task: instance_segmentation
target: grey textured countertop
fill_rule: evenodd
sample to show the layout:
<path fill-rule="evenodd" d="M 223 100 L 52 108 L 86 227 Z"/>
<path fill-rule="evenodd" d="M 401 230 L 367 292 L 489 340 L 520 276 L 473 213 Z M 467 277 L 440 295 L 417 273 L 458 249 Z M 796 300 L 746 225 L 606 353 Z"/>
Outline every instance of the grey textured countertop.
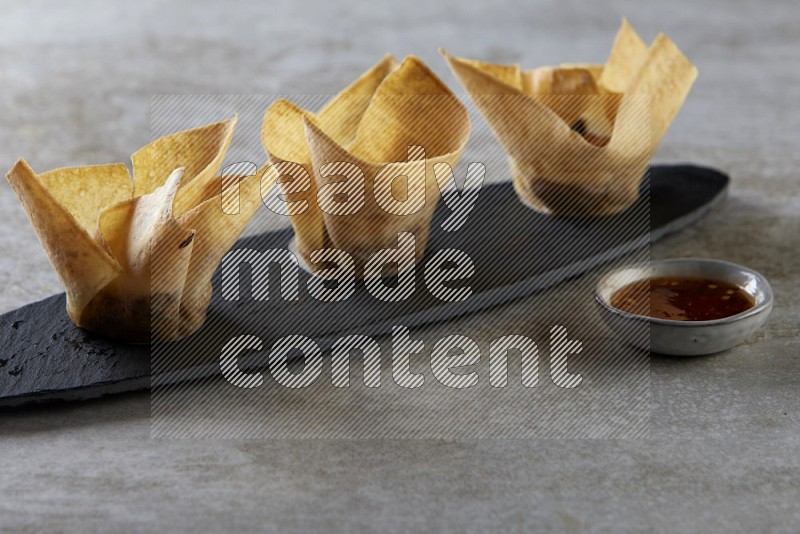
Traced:
<path fill-rule="evenodd" d="M 494 441 L 151 441 L 149 394 L 129 394 L 88 402 L 0 413 L 0 531 L 151 531 L 171 525 L 171 531 L 276 530 L 303 531 L 419 530 L 712 531 L 795 531 L 800 523 L 800 271 L 797 258 L 800 247 L 800 112 L 797 104 L 800 9 L 798 2 L 681 1 L 649 7 L 632 0 L 586 4 L 575 2 L 393 2 L 173 2 L 167 7 L 149 0 L 122 2 L 3 2 L 0 23 L 0 162 L 7 168 L 22 155 L 37 169 L 125 160 L 150 139 L 149 110 L 152 93 L 328 93 L 337 91 L 385 52 L 419 54 L 453 87 L 456 83 L 435 51 L 440 45 L 457 54 L 531 66 L 577 60 L 602 61 L 621 16 L 627 16 L 648 41 L 660 30 L 670 35 L 699 67 L 701 77 L 657 154 L 657 161 L 688 161 L 717 167 L 732 175 L 730 199 L 700 223 L 653 246 L 652 257 L 709 256 L 749 265 L 768 276 L 777 298 L 771 320 L 750 342 L 720 355 L 693 359 L 651 358 L 652 415 L 649 440 Z M 0 234 L 0 312 L 60 292 L 60 287 L 13 192 L 4 179 L 0 185 L 3 230 Z M 493 326 L 526 314 L 526 300 L 481 316 L 458 320 L 419 333 L 430 340 L 457 329 L 488 340 Z"/>

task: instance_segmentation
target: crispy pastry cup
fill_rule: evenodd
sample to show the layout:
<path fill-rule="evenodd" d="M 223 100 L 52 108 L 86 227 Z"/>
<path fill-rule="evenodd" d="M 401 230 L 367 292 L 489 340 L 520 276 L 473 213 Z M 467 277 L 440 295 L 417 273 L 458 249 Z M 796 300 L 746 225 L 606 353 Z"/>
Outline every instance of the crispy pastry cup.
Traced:
<path fill-rule="evenodd" d="M 625 210 L 638 200 L 640 184 L 655 150 L 681 107 L 697 76 L 697 70 L 670 39 L 661 33 L 648 48 L 624 18 L 605 65 L 570 64 L 524 71 L 517 65 L 499 65 L 455 57 L 442 50 L 442 54 L 508 153 L 515 190 L 524 203 L 543 213 L 570 216 L 605 216 Z"/>
<path fill-rule="evenodd" d="M 357 276 L 364 277 L 363 268 L 369 256 L 378 250 L 397 246 L 399 232 L 412 232 L 416 240 L 416 261 L 422 259 L 429 232 L 429 227 L 440 193 L 434 166 L 443 162 L 454 168 L 470 135 L 470 124 L 465 107 L 422 61 L 410 55 L 399 63 L 389 54 L 315 113 L 301 109 L 287 100 L 278 100 L 266 110 L 262 131 L 262 141 L 272 163 L 281 168 L 279 182 L 287 201 L 298 203 L 303 209 L 290 214 L 298 251 L 309 265 L 313 265 L 313 251 L 329 248 L 343 249 L 354 258 Z M 334 195 L 361 195 L 363 190 L 363 206 L 342 214 L 336 208 Z M 311 179 L 300 189 L 296 171 L 289 181 L 283 180 L 294 164 L 301 166 Z M 397 200 L 411 200 L 407 207 L 391 207 Z M 342 180 L 345 170 L 358 168 L 362 173 L 350 173 Z M 404 187 L 396 177 L 406 177 Z"/>
<path fill-rule="evenodd" d="M 260 204 L 259 186 L 270 187 L 270 183 L 261 183 L 261 174 L 237 179 L 239 195 L 223 197 L 222 180 L 217 174 L 232 137 L 237 118 L 163 137 L 132 154 L 133 180 L 124 164 L 103 165 L 56 169 L 39 175 L 21 158 L 6 175 L 18 196 L 67 294 L 67 312 L 76 326 L 116 339 L 136 343 L 176 339 L 190 334 L 204 323 L 211 295 L 211 278 L 222 258 L 236 240 Z"/>

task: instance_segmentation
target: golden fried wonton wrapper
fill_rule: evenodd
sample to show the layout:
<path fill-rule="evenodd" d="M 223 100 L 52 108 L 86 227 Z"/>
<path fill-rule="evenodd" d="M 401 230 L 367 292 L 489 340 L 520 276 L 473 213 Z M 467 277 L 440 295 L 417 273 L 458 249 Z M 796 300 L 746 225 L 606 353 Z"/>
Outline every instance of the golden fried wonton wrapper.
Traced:
<path fill-rule="evenodd" d="M 7 174 L 67 294 L 67 313 L 77 326 L 127 342 L 148 342 L 154 339 L 174 339 L 188 335 L 203 324 L 211 295 L 211 277 L 225 253 L 229 250 L 262 201 L 259 192 L 261 173 L 239 180 L 239 199 L 222 197 L 221 177 L 216 177 L 232 137 L 237 118 L 171 135 L 147 145 L 132 156 L 134 176 L 132 181 L 125 164 L 104 165 L 58 169 L 37 175 L 24 160 L 19 160 Z"/>
<path fill-rule="evenodd" d="M 683 103 L 697 75 L 697 70 L 667 36 L 660 34 L 649 48 L 643 41 L 624 18 L 605 66 L 573 64 L 522 71 L 518 65 L 506 66 L 459 58 L 441 52 L 509 154 L 515 189 L 522 200 L 536 210 L 556 215 L 601 216 L 623 211 L 638 199 L 640 182 L 658 145 Z"/>
<path fill-rule="evenodd" d="M 469 137 L 470 125 L 465 107 L 421 60 L 410 55 L 399 64 L 392 56 L 388 55 L 330 101 L 316 114 L 301 109 L 286 100 L 277 101 L 266 110 L 262 131 L 262 140 L 271 162 L 278 165 L 290 162 L 301 165 L 310 175 L 310 186 L 292 191 L 284 180 L 279 181 L 288 202 L 307 201 L 307 208 L 301 213 L 289 214 L 295 232 L 297 249 L 309 264 L 311 252 L 325 248 L 343 249 L 355 258 L 357 276 L 363 276 L 363 265 L 371 254 L 380 249 L 396 247 L 399 232 L 412 232 L 416 240 L 416 260 L 421 259 L 427 240 L 430 224 L 440 193 L 433 167 L 436 163 L 448 163 L 453 169 Z M 364 174 L 364 206 L 355 213 L 339 214 L 318 204 L 318 193 L 325 195 L 325 185 L 343 180 L 332 171 L 325 176 L 320 172 L 321 166 L 334 162 L 356 165 Z M 375 197 L 388 198 L 388 190 L 396 200 L 415 199 L 420 200 L 424 190 L 424 205 L 414 213 L 390 213 L 381 208 Z M 408 182 L 405 186 L 393 178 L 406 175 Z M 361 185 L 347 178 L 348 184 L 357 189 Z M 412 146 L 422 147 L 423 151 L 411 150 Z"/>

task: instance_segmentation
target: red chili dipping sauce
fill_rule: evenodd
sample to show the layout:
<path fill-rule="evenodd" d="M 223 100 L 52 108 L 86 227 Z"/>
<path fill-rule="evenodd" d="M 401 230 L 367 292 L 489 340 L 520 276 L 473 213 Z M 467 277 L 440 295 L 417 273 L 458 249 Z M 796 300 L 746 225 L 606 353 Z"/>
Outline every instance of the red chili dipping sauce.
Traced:
<path fill-rule="evenodd" d="M 663 319 L 683 321 L 705 321 L 719 319 L 735 315 L 753 307 L 754 302 L 751 296 L 737 286 L 724 282 L 709 279 L 672 277 L 663 277 L 641 280 L 630 284 L 612 294 L 611 305 L 616 308 L 629 313 Z"/>

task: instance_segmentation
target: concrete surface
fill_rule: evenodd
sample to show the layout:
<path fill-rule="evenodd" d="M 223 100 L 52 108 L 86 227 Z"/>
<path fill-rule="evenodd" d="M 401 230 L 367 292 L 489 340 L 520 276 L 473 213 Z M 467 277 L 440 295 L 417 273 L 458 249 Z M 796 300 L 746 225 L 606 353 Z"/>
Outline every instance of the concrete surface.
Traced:
<path fill-rule="evenodd" d="M 564 531 L 796 531 L 800 522 L 800 277 L 797 254 L 800 244 L 800 190 L 798 186 L 800 114 L 797 103 L 800 8 L 796 2 L 682 1 L 650 6 L 630 0 L 585 4 L 574 2 L 394 2 L 176 2 L 167 7 L 149 0 L 114 5 L 110 2 L 3 1 L 0 22 L 0 162 L 7 168 L 23 154 L 36 169 L 125 160 L 149 139 L 149 98 L 156 93 L 325 93 L 336 91 L 386 51 L 418 54 L 454 85 L 435 49 L 440 45 L 462 55 L 533 66 L 573 60 L 602 61 L 622 14 L 648 39 L 663 30 L 677 41 L 702 72 L 688 102 L 661 147 L 658 160 L 706 163 L 730 172 L 733 180 L 730 200 L 701 223 L 654 246 L 653 257 L 708 256 L 744 263 L 766 274 L 777 298 L 771 321 L 747 344 L 711 358 L 651 360 L 652 417 L 650 439 L 614 441 L 150 441 L 148 393 L 0 414 L 0 530 L 21 531 L 255 531 L 559 530 Z M 0 235 L 0 312 L 61 290 L 13 193 L 3 180 L 0 197 L 5 229 Z M 485 316 L 473 335 L 491 337 L 491 323 L 526 313 L 524 301 Z M 440 326 L 443 333 L 477 324 L 470 318 Z"/>

